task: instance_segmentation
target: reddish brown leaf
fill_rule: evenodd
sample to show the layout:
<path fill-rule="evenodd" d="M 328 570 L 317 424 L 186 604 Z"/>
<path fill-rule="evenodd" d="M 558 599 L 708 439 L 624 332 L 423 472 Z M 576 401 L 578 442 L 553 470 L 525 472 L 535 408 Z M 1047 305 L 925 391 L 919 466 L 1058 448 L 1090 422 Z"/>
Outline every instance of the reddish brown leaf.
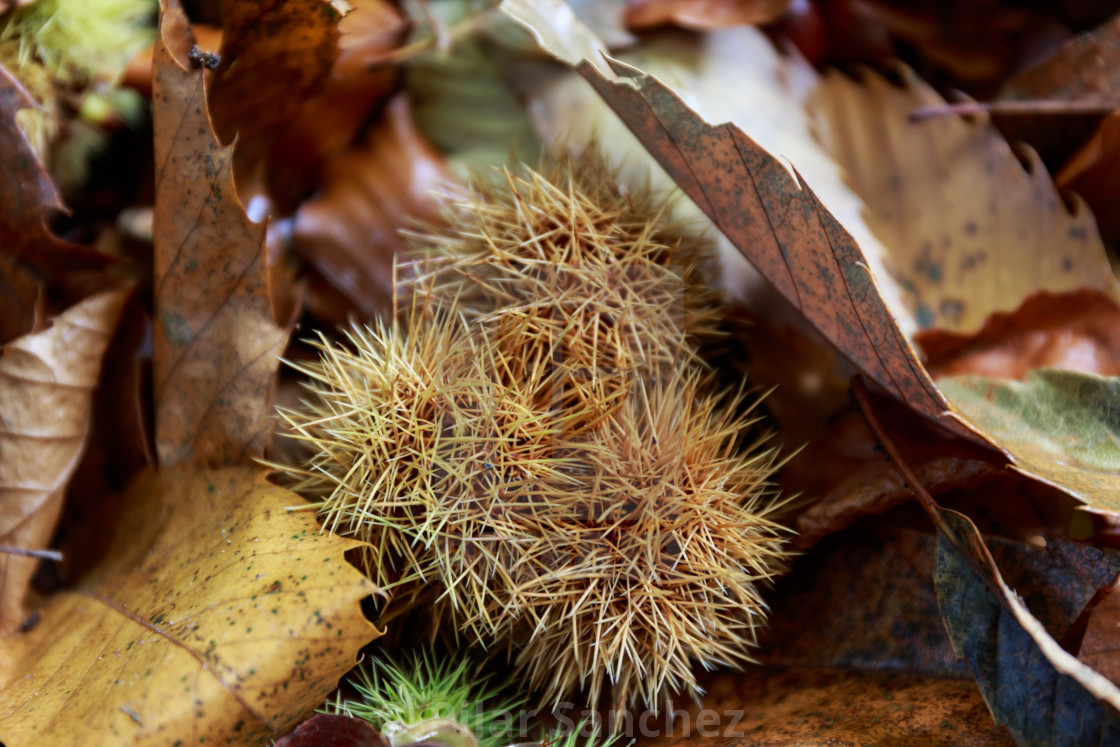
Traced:
<path fill-rule="evenodd" d="M 329 74 L 289 119 L 281 124 L 268 151 L 268 178 L 269 190 L 282 212 L 287 213 L 319 183 L 325 162 L 351 145 L 356 134 L 369 120 L 375 108 L 390 92 L 398 76 L 396 67 L 378 67 L 377 63 L 404 41 L 410 27 L 395 5 L 385 0 L 374 0 L 361 3 L 339 22 L 339 52 Z"/>
<path fill-rule="evenodd" d="M 790 4 L 790 0 L 628 0 L 624 17 L 626 25 L 632 29 L 642 29 L 671 24 L 695 30 L 706 30 L 748 24 L 760 25 L 772 21 L 782 15 Z"/>
<path fill-rule="evenodd" d="M 919 332 L 915 339 L 928 356 L 926 367 L 935 378 L 974 374 L 998 378 L 1022 380 L 1029 371 L 1039 368 L 1058 368 L 1110 376 L 1120 376 L 1120 310 L 1115 301 L 1094 290 L 1084 290 L 1062 294 L 1040 292 L 1031 296 L 1014 312 L 992 314 L 975 334 L 961 334 L 938 330 Z"/>
<path fill-rule="evenodd" d="M 1078 655 L 1078 659 L 1116 684 L 1120 685 L 1120 577 L 1111 582 L 1095 602 L 1087 617 L 1086 626 Z"/>
<path fill-rule="evenodd" d="M 949 411 L 948 402 L 932 382 L 883 300 L 858 246 L 803 182 L 734 125 L 708 125 L 659 81 L 615 60 L 610 63 L 619 80 L 611 81 L 586 61 L 580 61 L 577 69 L 590 81 L 684 191 L 797 309 L 863 372 L 913 409 L 970 439 L 981 440 Z"/>
<path fill-rule="evenodd" d="M 1120 211 L 1115 209 L 1115 196 L 1120 193 L 1120 111 L 1105 118 L 1093 136 L 1059 173 L 1056 178 L 1056 183 L 1075 192 L 1085 199 L 1094 210 L 1102 237 L 1112 241 L 1120 240 Z"/>
<path fill-rule="evenodd" d="M 65 209 L 57 191 L 16 120 L 15 115 L 20 110 L 37 106 L 29 94 L 7 71 L 0 67 L 0 163 L 4 176 L 0 181 L 0 253 L 9 254 L 28 264 L 45 277 L 54 278 L 63 273 L 104 268 L 111 262 L 110 258 L 89 248 L 63 241 L 48 228 L 47 221 L 51 215 Z"/>
<path fill-rule="evenodd" d="M 302 205 L 296 215 L 293 239 L 294 249 L 364 316 L 372 317 L 390 308 L 393 258 L 405 247 L 397 231 L 416 219 L 435 220 L 439 210 L 432 192 L 452 182 L 440 156 L 423 140 L 412 123 L 408 99 L 402 95 L 395 98 L 365 143 L 336 154 L 327 167 L 320 195 Z M 313 297 L 310 302 L 314 309 L 325 306 Z"/>
<path fill-rule="evenodd" d="M 0 253 L 0 345 L 26 334 L 38 330 L 42 314 L 43 289 L 41 281 L 35 277 L 26 264 L 11 255 Z"/>
<path fill-rule="evenodd" d="M 388 747 L 388 744 L 368 722 L 358 718 L 336 714 L 324 714 L 320 713 L 303 722 L 290 734 L 283 737 L 275 743 L 275 747 Z"/>
<path fill-rule="evenodd" d="M 210 125 L 202 70 L 189 70 L 186 55 L 191 43 L 182 12 L 175 0 L 168 0 L 155 53 L 153 94 L 156 162 L 154 333 L 153 361 L 157 451 L 162 465 L 167 466 L 195 457 L 222 464 L 246 463 L 262 455 L 272 428 L 269 399 L 280 354 L 289 334 L 275 323 L 270 306 L 268 273 L 264 247 L 265 226 L 250 222 L 239 203 L 232 179 L 231 148 L 220 146 Z"/>
<path fill-rule="evenodd" d="M 50 538 L 58 519 L 67 485 L 85 448 L 89 430 L 92 399 L 100 374 L 103 355 L 112 337 L 128 292 L 118 291 L 98 295 L 76 305 L 58 317 L 50 328 L 5 345 L 0 363 L 0 444 L 0 545 L 29 549 L 43 549 Z M 24 596 L 38 561 L 33 558 L 0 554 L 0 633 L 9 633 L 22 622 Z"/>
<path fill-rule="evenodd" d="M 222 142 L 227 144 L 240 134 L 240 147 L 258 148 L 263 135 L 288 119 L 327 75 L 338 53 L 340 13 L 326 0 L 270 0 L 264 4 L 222 0 L 223 31 L 220 64 L 215 71 L 210 91 L 210 100 L 215 131 Z"/>

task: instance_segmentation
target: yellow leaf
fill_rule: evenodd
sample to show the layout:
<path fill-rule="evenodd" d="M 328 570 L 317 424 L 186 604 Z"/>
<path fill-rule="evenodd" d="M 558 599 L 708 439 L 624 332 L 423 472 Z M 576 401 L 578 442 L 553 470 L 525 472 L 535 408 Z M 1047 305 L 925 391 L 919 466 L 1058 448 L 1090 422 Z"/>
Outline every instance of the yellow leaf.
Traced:
<path fill-rule="evenodd" d="M 67 486 L 87 445 L 93 391 L 99 380 L 103 355 L 113 336 L 128 291 L 106 292 L 80 302 L 59 316 L 47 330 L 21 337 L 5 346 L 0 361 L 0 544 L 25 549 L 44 549 L 55 528 Z M 0 633 L 11 631 L 23 621 L 25 594 L 38 561 L 34 558 L 0 554 Z"/>
<path fill-rule="evenodd" d="M 908 114 L 917 108 L 944 105 L 944 100 L 912 72 L 903 68 L 901 88 L 868 71 L 859 82 L 835 72 L 824 77 L 815 94 L 821 140 L 847 173 L 849 183 L 867 205 L 866 222 L 888 251 L 887 262 L 904 289 L 919 326 L 967 332 L 977 331 L 992 312 L 1016 310 L 1031 293 L 1041 290 L 1060 292 L 1092 287 L 1120 300 L 1120 286 L 1111 270 L 1091 212 L 1077 199 L 1072 212 L 1066 208 L 1044 166 L 1033 152 L 1025 149 L 1026 168 L 985 115 L 968 120 L 953 115 L 910 123 Z"/>
<path fill-rule="evenodd" d="M 252 744 L 278 737 L 319 704 L 354 663 L 358 649 L 379 634 L 362 615 L 359 601 L 375 589 L 342 555 L 357 543 L 322 533 L 312 512 L 288 512 L 303 501 L 292 493 L 267 482 L 260 470 L 238 467 L 215 470 L 181 467 L 143 473 L 130 485 L 109 553 L 78 588 L 55 595 L 42 610 L 42 621 L 29 632 L 10 635 L 0 642 L 0 675 L 7 684 L 0 694 L 0 717 L 5 745 L 171 744 L 177 741 Z"/>

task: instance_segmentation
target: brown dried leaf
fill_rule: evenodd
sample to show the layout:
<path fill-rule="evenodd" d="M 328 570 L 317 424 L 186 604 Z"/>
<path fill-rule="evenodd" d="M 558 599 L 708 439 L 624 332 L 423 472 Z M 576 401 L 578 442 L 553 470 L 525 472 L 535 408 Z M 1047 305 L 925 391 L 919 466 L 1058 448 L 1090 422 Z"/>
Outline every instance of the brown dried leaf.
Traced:
<path fill-rule="evenodd" d="M 868 224 L 891 253 L 886 262 L 909 295 L 907 300 L 920 328 L 939 328 L 957 332 L 975 332 L 993 312 L 1014 310 L 1035 291 L 1064 292 L 1090 286 L 1113 298 L 1120 298 L 1120 284 L 1113 275 L 1091 213 L 1079 202 L 1070 213 L 1034 152 L 1027 151 L 1028 167 L 1023 166 L 1001 135 L 981 116 L 971 120 L 949 116 L 911 123 L 908 115 L 915 109 L 945 104 L 943 99 L 906 67 L 898 69 L 904 85 L 897 86 L 869 71 L 857 82 L 836 71 L 826 75 L 815 93 L 820 135 L 826 147 L 848 173 L 850 186 L 865 200 Z"/>
<path fill-rule="evenodd" d="M 156 442 L 161 465 L 168 466 L 195 457 L 221 464 L 245 463 L 263 454 L 272 426 L 269 398 L 280 354 L 289 334 L 275 323 L 270 303 L 264 225 L 251 223 L 238 201 L 231 171 L 231 148 L 218 145 L 207 112 L 203 73 L 175 60 L 185 61 L 190 39 L 177 1 L 168 0 L 155 53 L 153 96 L 156 161 L 154 332 L 154 391 L 156 406 Z"/>
<path fill-rule="evenodd" d="M 222 142 L 228 144 L 239 134 L 239 148 L 259 149 L 261 139 L 292 115 L 327 76 L 338 53 L 340 14 L 328 0 L 274 0 L 265 4 L 222 0 L 223 31 L 219 65 L 215 71 L 209 91 L 214 130 Z"/>
<path fill-rule="evenodd" d="M 1088 613 L 1085 630 L 1078 653 L 1079 660 L 1107 678 L 1115 684 L 1120 684 L 1120 622 L 1120 577 L 1113 579 L 1095 601 Z"/>
<path fill-rule="evenodd" d="M 392 90 L 398 75 L 396 67 L 376 65 L 404 41 L 409 31 L 409 24 L 395 5 L 385 0 L 374 0 L 361 3 L 339 21 L 339 51 L 328 76 L 316 86 L 310 97 L 300 100 L 300 108 L 279 125 L 268 152 L 268 183 L 270 192 L 282 212 L 288 213 L 313 189 L 319 186 L 325 164 L 352 144 L 356 134 L 366 125 L 375 109 Z"/>
<path fill-rule="evenodd" d="M 65 272 L 102 269 L 110 264 L 110 258 L 89 248 L 63 241 L 48 228 L 47 221 L 51 214 L 65 209 L 56 189 L 26 137 L 16 122 L 16 114 L 19 110 L 38 106 L 29 94 L 4 68 L 0 66 L 0 165 L 5 176 L 0 181 L 0 253 L 11 255 L 34 268 L 36 272 L 48 278 L 55 278 Z"/>
<path fill-rule="evenodd" d="M 42 620 L 31 630 L 1 639 L 0 665 L 0 715 L 7 744 L 85 745 L 94 744 L 167 745 L 179 738 L 197 743 L 259 744 L 284 733 L 321 703 L 355 661 L 359 649 L 379 634 L 361 614 L 360 600 L 374 591 L 371 583 L 343 558 L 356 543 L 322 533 L 313 512 L 286 510 L 302 503 L 297 495 L 268 483 L 262 471 L 239 467 L 213 471 L 182 467 L 145 472 L 129 487 L 108 555 L 76 589 L 53 596 L 41 610 Z"/>
<path fill-rule="evenodd" d="M 406 247 L 398 231 L 417 219 L 434 220 L 439 214 L 434 192 L 452 182 L 440 156 L 417 132 L 411 117 L 408 99 L 402 95 L 394 98 L 366 142 L 339 153 L 328 164 L 320 195 L 302 205 L 295 216 L 293 246 L 303 259 L 314 268 L 364 316 L 371 318 L 390 309 L 393 286 L 393 259 Z M 313 297 L 311 303 L 314 309 L 326 306 Z"/>
<path fill-rule="evenodd" d="M 737 25 L 760 25 L 773 21 L 783 14 L 790 5 L 790 0 L 628 0 L 624 18 L 627 26 L 632 29 L 642 29 L 671 24 L 694 30 L 707 30 Z"/>
<path fill-rule="evenodd" d="M 1102 236 L 1109 241 L 1120 241 L 1120 211 L 1115 209 L 1115 196 L 1120 193 L 1120 111 L 1106 117 L 1090 140 L 1061 170 L 1055 180 L 1059 187 L 1070 189 L 1085 199 L 1094 210 Z"/>
<path fill-rule="evenodd" d="M 39 330 L 42 316 L 43 288 L 41 281 L 33 275 L 28 266 L 11 255 L 0 253 L 0 345 L 21 336 Z"/>
<path fill-rule="evenodd" d="M 1115 301 L 1094 290 L 1087 289 L 1063 294 L 1041 292 L 1030 295 L 1018 309 L 1010 313 L 995 313 L 988 318 L 980 330 L 970 335 L 938 330 L 922 331 L 916 337 L 916 343 L 927 353 L 926 367 L 934 378 L 974 374 L 998 378 L 1023 380 L 1029 371 L 1040 368 L 1056 368 L 1108 376 L 1120 376 L 1120 310 Z"/>
<path fill-rule="evenodd" d="M 709 125 L 660 82 L 636 69 L 611 60 L 617 80 L 609 80 L 584 61 L 577 68 L 605 98 L 684 191 L 798 310 L 863 372 L 913 409 L 971 440 L 979 438 L 949 411 L 949 404 L 926 373 L 882 298 L 859 248 L 848 233 L 822 205 L 810 188 L 734 125 Z"/>
<path fill-rule="evenodd" d="M 128 292 L 115 290 L 81 302 L 56 318 L 50 328 L 7 344 L 0 359 L 0 455 L 0 544 L 27 549 L 45 549 L 57 522 L 67 485 L 84 451 L 89 431 L 93 392 L 98 382 L 104 353 L 110 341 Z M 38 561 L 34 558 L 0 554 L 0 635 L 18 627 L 24 618 L 24 596 Z"/>

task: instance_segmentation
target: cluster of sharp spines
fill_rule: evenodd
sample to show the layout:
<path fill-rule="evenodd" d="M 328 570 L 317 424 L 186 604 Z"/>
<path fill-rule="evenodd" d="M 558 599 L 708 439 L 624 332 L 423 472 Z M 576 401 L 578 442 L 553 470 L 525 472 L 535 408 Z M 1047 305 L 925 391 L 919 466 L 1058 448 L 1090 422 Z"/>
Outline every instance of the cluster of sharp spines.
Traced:
<path fill-rule="evenodd" d="M 509 649 L 529 685 L 555 704 L 582 686 L 595 702 L 609 682 L 618 708 L 640 701 L 655 708 L 670 691 L 698 689 L 690 665 L 736 665 L 747 661 L 765 610 L 759 585 L 783 567 L 782 531 L 771 519 L 778 505 L 767 482 L 775 467 L 775 452 L 758 448 L 744 396 L 717 392 L 696 356 L 696 336 L 711 333 L 719 316 L 703 276 L 711 259 L 706 243 L 663 221 L 664 204 L 645 194 L 623 193 L 601 165 L 582 167 L 564 162 L 543 173 L 507 174 L 506 188 L 479 192 L 448 208 L 452 231 L 425 236 L 426 254 L 413 265 L 412 309 L 402 321 L 351 331 L 346 348 L 323 341 L 321 362 L 300 367 L 312 383 L 304 410 L 282 414 L 313 451 L 296 487 L 317 499 L 327 528 L 366 539 L 369 576 L 394 595 L 394 605 L 428 604 L 445 626 L 492 650 Z"/>

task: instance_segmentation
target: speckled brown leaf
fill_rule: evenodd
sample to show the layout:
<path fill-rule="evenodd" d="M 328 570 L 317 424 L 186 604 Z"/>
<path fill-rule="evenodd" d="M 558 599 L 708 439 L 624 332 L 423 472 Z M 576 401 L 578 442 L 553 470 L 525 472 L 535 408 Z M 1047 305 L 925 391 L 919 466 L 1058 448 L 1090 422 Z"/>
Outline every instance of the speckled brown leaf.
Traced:
<path fill-rule="evenodd" d="M 671 24 L 694 30 L 706 30 L 744 24 L 763 24 L 776 20 L 790 6 L 790 0 L 628 0 L 625 15 L 625 22 L 631 29 L 642 29 Z"/>
<path fill-rule="evenodd" d="M 578 67 L 681 187 L 776 288 L 829 340 L 872 380 L 917 411 L 970 438 L 977 437 L 949 412 L 949 404 L 917 360 L 916 354 L 881 297 L 858 246 L 840 223 L 824 208 L 811 189 L 734 125 L 709 125 L 688 108 L 679 97 L 654 78 L 634 68 L 611 61 L 619 80 L 611 81 L 584 61 Z"/>
<path fill-rule="evenodd" d="M 52 597 L 42 609 L 42 619 L 32 630 L 2 638 L 0 652 L 11 659 L 0 696 L 4 743 L 11 745 L 168 744 L 265 744 L 281 735 L 318 706 L 356 660 L 358 650 L 378 634 L 360 611 L 360 600 L 372 592 L 372 584 L 342 557 L 355 543 L 322 532 L 312 511 L 288 512 L 303 501 L 296 495 L 269 483 L 260 470 L 238 467 L 214 470 L 181 467 L 143 473 L 130 486 L 108 555 L 77 588 Z"/>
<path fill-rule="evenodd" d="M 50 216 L 64 209 L 60 196 L 26 137 L 17 124 L 15 115 L 19 110 L 38 106 L 29 94 L 4 68 L 0 66 L 0 167 L 5 175 L 0 181 L 0 253 L 12 255 L 35 268 L 38 273 L 48 277 L 56 277 L 63 272 L 100 269 L 110 264 L 110 258 L 89 248 L 63 241 L 49 229 L 46 222 Z"/>
<path fill-rule="evenodd" d="M 74 306 L 54 320 L 49 329 L 17 339 L 5 346 L 0 354 L 0 545 L 31 549 L 46 548 L 61 512 L 65 490 L 87 445 L 93 394 L 99 379 L 104 353 L 112 337 L 128 292 L 116 291 L 95 296 Z M 24 620 L 24 597 L 38 561 L 29 557 L 0 554 L 0 634 L 11 632 Z"/>
<path fill-rule="evenodd" d="M 1030 149 L 1022 151 L 1026 166 L 984 115 L 968 119 L 948 115 L 911 123 L 908 115 L 915 109 L 945 105 L 944 99 L 907 68 L 899 68 L 900 86 L 868 71 L 857 81 L 835 71 L 826 75 L 814 94 L 813 105 L 818 117 L 818 137 L 847 173 L 849 184 L 864 200 L 868 225 L 890 252 L 886 262 L 907 293 L 907 303 L 921 328 L 936 328 L 965 333 L 976 331 L 992 313 L 1014 311 L 1034 291 L 1067 292 L 1089 286 L 1115 299 L 1120 298 L 1120 286 L 1112 272 L 1091 211 L 1080 200 L 1067 209 L 1044 166 Z"/>
<path fill-rule="evenodd" d="M 904 745 L 915 747 L 1011 747 L 1015 742 L 994 724 L 973 682 L 921 678 L 896 674 L 809 670 L 756 669 L 745 673 L 710 675 L 700 680 L 708 692 L 699 705 L 681 703 L 672 729 L 665 726 L 665 713 L 659 717 L 647 716 L 645 728 L 651 737 L 640 740 L 637 747 L 806 747 L 810 745 Z"/>
<path fill-rule="evenodd" d="M 242 146 L 261 147 L 255 143 L 290 116 L 326 77 L 338 53 L 340 14 L 328 0 L 269 0 L 265 2 L 245 2 L 238 0 L 221 0 L 223 28 L 220 64 L 215 71 L 209 93 L 215 131 L 222 142 L 228 144 L 238 135 Z"/>
<path fill-rule="evenodd" d="M 1120 308 L 1114 300 L 1095 290 L 1086 289 L 1062 294 L 1040 292 L 1033 294 L 1014 312 L 993 314 L 977 332 L 968 335 L 940 330 L 927 330 L 916 335 L 916 342 L 926 353 L 926 368 L 936 380 L 944 376 L 976 375 L 1022 380 L 1029 371 L 1040 368 L 1057 368 L 1107 376 L 1120 376 Z"/>
<path fill-rule="evenodd" d="M 418 220 L 435 220 L 440 212 L 434 192 L 453 181 L 438 153 L 415 130 L 406 96 L 395 97 L 365 141 L 339 153 L 328 163 L 320 194 L 301 205 L 295 217 L 292 239 L 293 248 L 332 285 L 331 293 L 341 293 L 361 315 L 371 318 L 391 308 L 394 258 L 406 248 L 398 231 Z M 320 306 L 313 288 L 312 309 Z"/>
<path fill-rule="evenodd" d="M 167 3 L 155 52 L 153 91 L 156 163 L 154 330 L 154 392 L 156 407 L 156 442 L 161 465 L 168 466 L 194 457 L 221 464 L 244 463 L 262 455 L 272 428 L 269 399 L 280 355 L 289 333 L 276 325 L 270 303 L 268 275 L 264 246 L 265 226 L 248 220 L 232 185 L 231 148 L 220 146 L 211 129 L 202 70 L 187 70 L 186 53 L 191 41 L 176 1 Z"/>

